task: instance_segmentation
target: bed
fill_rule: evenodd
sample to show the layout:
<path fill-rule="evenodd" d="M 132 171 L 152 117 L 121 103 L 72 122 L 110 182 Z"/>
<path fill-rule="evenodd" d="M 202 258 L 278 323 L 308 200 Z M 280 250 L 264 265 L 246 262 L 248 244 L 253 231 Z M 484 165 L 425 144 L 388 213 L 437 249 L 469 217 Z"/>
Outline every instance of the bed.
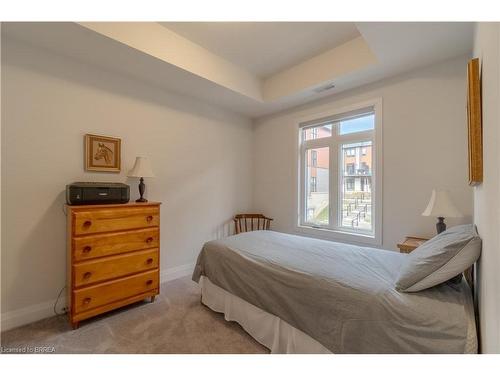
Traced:
<path fill-rule="evenodd" d="M 407 254 L 309 238 L 270 231 L 253 231 L 206 243 L 200 252 L 192 279 L 202 285 L 202 302 L 213 310 L 224 313 L 227 319 L 236 321 L 250 334 L 274 353 L 477 353 L 477 339 L 471 290 L 464 279 L 457 283 L 444 283 L 416 293 L 398 292 L 393 285 Z"/>

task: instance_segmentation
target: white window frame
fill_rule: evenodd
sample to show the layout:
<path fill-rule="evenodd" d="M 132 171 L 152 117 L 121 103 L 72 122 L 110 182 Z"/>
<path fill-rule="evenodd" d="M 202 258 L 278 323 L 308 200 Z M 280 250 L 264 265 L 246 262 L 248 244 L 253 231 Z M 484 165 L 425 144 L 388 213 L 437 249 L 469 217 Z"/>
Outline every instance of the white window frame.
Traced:
<path fill-rule="evenodd" d="M 295 177 L 296 185 L 294 203 L 296 215 L 296 224 L 295 229 L 297 233 L 325 239 L 363 244 L 382 245 L 382 179 L 383 175 L 382 168 L 382 98 L 376 98 L 368 101 L 309 115 L 296 119 L 295 124 L 297 141 Z M 341 191 L 338 186 L 342 171 L 340 167 L 340 145 L 352 141 L 358 142 L 361 138 L 372 141 L 372 211 L 373 231 L 369 233 L 357 231 L 351 231 L 347 228 L 335 226 L 339 212 L 337 207 Z M 338 173 L 332 173 L 330 167 L 329 194 L 331 207 L 328 227 L 313 225 L 304 222 L 305 212 L 305 149 L 329 147 L 330 155 L 330 166 L 335 165 Z M 372 108 L 375 115 L 374 130 L 370 131 L 353 133 L 342 135 L 338 135 L 338 129 L 332 129 L 332 136 L 328 137 L 312 139 L 306 141 L 302 141 L 302 131 L 304 124 L 317 123 L 352 112 L 361 110 L 366 108 Z"/>

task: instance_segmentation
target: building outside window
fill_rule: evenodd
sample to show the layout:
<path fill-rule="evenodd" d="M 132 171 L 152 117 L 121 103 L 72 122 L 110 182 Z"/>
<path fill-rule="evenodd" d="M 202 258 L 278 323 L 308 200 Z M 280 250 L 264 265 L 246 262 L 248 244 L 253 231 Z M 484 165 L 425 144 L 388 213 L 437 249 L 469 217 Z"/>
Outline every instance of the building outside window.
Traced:
<path fill-rule="evenodd" d="M 309 128 L 304 130 L 303 136 L 304 140 L 311 140 L 319 138 L 329 137 L 331 136 L 332 128 L 332 124 L 328 123 L 327 123 L 322 125 L 323 126 Z"/>

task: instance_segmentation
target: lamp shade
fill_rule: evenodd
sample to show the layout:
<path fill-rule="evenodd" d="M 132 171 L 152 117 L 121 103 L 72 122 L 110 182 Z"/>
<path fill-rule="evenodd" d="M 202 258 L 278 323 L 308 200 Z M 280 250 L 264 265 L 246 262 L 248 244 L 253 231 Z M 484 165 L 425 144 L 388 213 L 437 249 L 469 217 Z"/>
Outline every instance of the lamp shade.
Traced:
<path fill-rule="evenodd" d="M 423 216 L 444 217 L 461 217 L 463 216 L 453 203 L 449 194 L 447 190 L 439 190 L 433 189 L 431 197 L 427 207 L 422 214 Z"/>
<path fill-rule="evenodd" d="M 133 167 L 128 173 L 127 177 L 155 177 L 154 173 L 153 172 L 148 158 L 146 157 L 136 157 L 135 163 Z"/>

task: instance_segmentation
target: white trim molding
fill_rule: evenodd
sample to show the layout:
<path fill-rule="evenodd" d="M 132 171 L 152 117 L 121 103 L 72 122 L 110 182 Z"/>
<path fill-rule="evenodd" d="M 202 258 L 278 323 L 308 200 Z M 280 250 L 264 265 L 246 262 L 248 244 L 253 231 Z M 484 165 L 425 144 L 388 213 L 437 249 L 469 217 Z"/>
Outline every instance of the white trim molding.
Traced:
<path fill-rule="evenodd" d="M 56 299 L 49 301 L 6 312 L 1 314 L 1 332 L 5 331 L 50 317 L 54 315 L 53 307 Z M 191 275 L 195 265 L 194 263 L 189 263 L 184 265 L 168 268 L 160 272 L 160 283 L 163 283 L 180 278 Z M 66 305 L 66 301 L 64 297 L 61 297 L 58 302 L 58 312 Z"/>
<path fill-rule="evenodd" d="M 11 311 L 6 312 L 1 314 L 1 332 L 14 328 L 47 318 L 55 315 L 54 314 L 53 307 L 56 300 L 53 300 Z M 59 306 L 65 306 L 65 298 L 63 297 L 58 302 Z"/>
<path fill-rule="evenodd" d="M 160 283 L 168 282 L 169 281 L 192 275 L 196 263 L 190 263 L 175 267 L 168 268 L 160 272 Z"/>

